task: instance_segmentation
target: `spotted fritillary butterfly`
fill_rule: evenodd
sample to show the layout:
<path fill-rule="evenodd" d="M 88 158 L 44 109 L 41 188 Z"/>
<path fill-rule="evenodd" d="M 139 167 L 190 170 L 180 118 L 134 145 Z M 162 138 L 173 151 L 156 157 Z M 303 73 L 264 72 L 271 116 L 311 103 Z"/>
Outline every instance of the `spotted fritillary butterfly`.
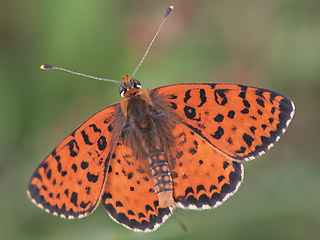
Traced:
<path fill-rule="evenodd" d="M 78 127 L 58 145 L 40 165 L 31 178 L 28 188 L 28 195 L 37 206 L 54 215 L 69 219 L 85 217 L 93 212 L 101 201 L 112 219 L 130 229 L 137 231 L 154 231 L 171 215 L 174 208 L 194 209 L 198 210 L 215 208 L 236 192 L 244 178 L 243 163 L 263 154 L 273 146 L 286 130 L 294 114 L 294 104 L 288 97 L 270 90 L 237 84 L 211 83 L 190 83 L 169 85 L 152 89 L 148 92 L 143 90 L 139 81 L 127 75 L 122 78 L 120 89 L 122 100 L 99 111 Z M 48 64 L 42 68 L 52 68 Z"/>

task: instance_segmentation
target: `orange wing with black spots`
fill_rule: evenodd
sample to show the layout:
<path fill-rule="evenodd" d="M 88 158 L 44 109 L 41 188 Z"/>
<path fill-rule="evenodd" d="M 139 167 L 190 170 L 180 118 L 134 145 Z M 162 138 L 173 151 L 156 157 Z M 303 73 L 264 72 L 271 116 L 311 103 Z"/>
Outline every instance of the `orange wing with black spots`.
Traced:
<path fill-rule="evenodd" d="M 91 213 L 96 207 L 100 199 L 106 179 L 106 173 L 110 158 L 110 154 L 114 146 L 121 131 L 118 124 L 122 122 L 120 104 L 117 103 L 103 109 L 94 115 L 76 129 L 54 149 L 50 155 L 42 162 L 33 175 L 28 186 L 28 194 L 34 204 L 48 212 L 66 218 L 81 218 Z"/>
<path fill-rule="evenodd" d="M 283 95 L 270 90 L 234 84 L 204 83 L 193 83 L 189 84 L 182 84 L 172 85 L 156 88 L 150 91 L 151 98 L 155 98 L 158 95 L 162 97 L 176 114 L 180 117 L 182 122 L 212 145 L 230 157 L 235 160 L 250 160 L 262 154 L 271 147 L 280 138 L 287 128 L 294 114 L 294 107 L 293 103 L 290 99 Z"/>
<path fill-rule="evenodd" d="M 182 124 L 177 124 L 173 134 L 176 136 L 175 152 L 176 158 L 176 163 L 171 172 L 174 196 L 175 201 L 177 206 L 182 208 L 199 210 L 213 208 L 218 206 L 235 193 L 239 187 L 244 176 L 242 163 L 236 161 L 232 161 L 229 157 L 215 148 L 191 129 Z"/>
<path fill-rule="evenodd" d="M 142 231 L 147 232 L 156 230 L 171 215 L 172 209 L 170 208 L 159 208 L 159 199 L 155 191 L 154 183 L 150 173 L 150 168 L 143 163 L 149 164 L 147 158 L 143 159 L 136 159 L 132 154 L 132 150 L 123 143 L 123 138 L 120 138 L 118 143 L 111 158 L 104 192 L 102 199 L 104 205 L 111 218 L 117 222 L 130 229 L 136 231 Z"/>

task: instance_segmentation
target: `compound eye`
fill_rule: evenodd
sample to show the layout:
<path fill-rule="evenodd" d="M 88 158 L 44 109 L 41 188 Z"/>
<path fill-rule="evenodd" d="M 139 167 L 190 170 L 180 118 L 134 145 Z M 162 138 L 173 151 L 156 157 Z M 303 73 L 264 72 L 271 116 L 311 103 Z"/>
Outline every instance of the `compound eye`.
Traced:
<path fill-rule="evenodd" d="M 138 80 L 134 79 L 133 80 L 134 88 L 141 88 L 141 84 Z"/>
<path fill-rule="evenodd" d="M 119 92 L 122 98 L 123 97 L 124 97 L 125 92 L 127 91 L 125 87 L 122 85 L 121 84 L 119 88 Z"/>

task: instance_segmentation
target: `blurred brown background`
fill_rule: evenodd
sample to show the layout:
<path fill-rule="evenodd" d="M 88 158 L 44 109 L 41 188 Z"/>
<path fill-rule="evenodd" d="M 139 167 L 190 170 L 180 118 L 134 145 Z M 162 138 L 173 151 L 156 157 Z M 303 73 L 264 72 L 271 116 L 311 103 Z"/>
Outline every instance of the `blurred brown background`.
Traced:
<path fill-rule="evenodd" d="M 320 239 L 319 143 L 320 127 L 320 0 L 246 0 L 242 1 L 194 0 L 156 0 L 80 1 L 0 0 L 0 129 L 0 239 L 316 239 Z M 176 7 L 165 24 L 146 60 L 136 75 L 145 89 L 173 83 L 194 82 L 224 82 L 239 83 L 267 88 L 283 93 L 293 99 L 296 105 L 296 114 L 287 132 L 277 145 L 265 155 L 254 161 L 245 164 L 245 179 L 237 194 L 217 209 L 199 212 L 193 211 L 177 210 L 176 213 L 188 227 L 188 234 L 184 233 L 174 218 L 170 218 L 160 229 L 153 233 L 145 234 L 132 232 L 113 222 L 101 206 L 89 217 L 79 220 L 65 220 L 50 215 L 35 207 L 27 197 L 26 186 L 34 170 L 59 141 L 96 111 L 120 99 L 117 84 L 100 82 L 56 71 L 39 71 L 40 64 L 47 63 L 94 75 L 118 80 L 126 73 L 131 74 L 141 58 L 158 26 L 167 7 L 172 4 Z"/>

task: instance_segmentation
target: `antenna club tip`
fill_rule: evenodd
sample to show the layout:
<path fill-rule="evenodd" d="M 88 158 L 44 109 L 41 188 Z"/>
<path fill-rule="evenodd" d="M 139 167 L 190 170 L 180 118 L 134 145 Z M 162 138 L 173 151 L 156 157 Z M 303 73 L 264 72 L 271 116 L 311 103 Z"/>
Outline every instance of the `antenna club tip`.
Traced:
<path fill-rule="evenodd" d="M 46 70 L 52 68 L 53 68 L 53 66 L 46 64 L 42 64 L 40 67 L 41 70 Z"/>
<path fill-rule="evenodd" d="M 174 7 L 172 6 L 170 6 L 167 10 L 165 16 L 165 18 L 170 14 Z"/>

